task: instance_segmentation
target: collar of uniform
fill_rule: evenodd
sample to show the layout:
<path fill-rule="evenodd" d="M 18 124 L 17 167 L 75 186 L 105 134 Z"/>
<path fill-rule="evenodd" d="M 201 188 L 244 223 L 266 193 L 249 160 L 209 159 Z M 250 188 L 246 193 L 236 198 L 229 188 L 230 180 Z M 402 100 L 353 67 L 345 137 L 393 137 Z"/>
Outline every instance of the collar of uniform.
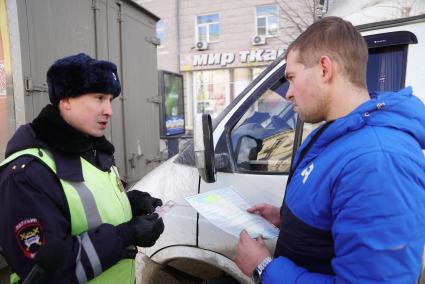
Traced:
<path fill-rule="evenodd" d="M 81 156 L 77 155 L 67 155 L 61 152 L 53 151 L 52 154 L 55 161 L 57 173 L 57 177 L 71 182 L 83 182 L 84 180 L 81 163 Z M 112 155 L 108 155 L 105 153 L 100 152 L 96 158 L 96 164 L 91 160 L 87 159 L 87 155 L 82 155 L 82 157 L 99 169 L 103 171 L 109 170 L 114 163 Z"/>
<path fill-rule="evenodd" d="M 55 160 L 57 175 L 58 178 L 72 182 L 83 182 L 84 180 L 83 176 L 81 163 L 79 155 L 67 155 L 61 152 L 53 151 L 53 159 Z"/>

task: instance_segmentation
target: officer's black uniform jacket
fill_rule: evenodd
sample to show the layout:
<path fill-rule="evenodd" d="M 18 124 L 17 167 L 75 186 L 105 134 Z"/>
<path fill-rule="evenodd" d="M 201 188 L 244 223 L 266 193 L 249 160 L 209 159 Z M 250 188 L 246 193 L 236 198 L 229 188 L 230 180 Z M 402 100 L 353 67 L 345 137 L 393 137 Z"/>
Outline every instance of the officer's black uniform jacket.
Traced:
<path fill-rule="evenodd" d="M 20 127 L 7 145 L 6 157 L 20 150 L 30 148 L 42 148 L 50 150 L 56 163 L 57 169 L 57 177 L 50 169 L 34 156 L 22 156 L 0 169 L 0 207 L 3 211 L 0 215 L 0 245 L 3 250 L 5 259 L 11 267 L 21 278 L 26 276 L 34 264 L 34 253 L 44 244 L 50 240 L 57 239 L 65 240 L 72 254 L 63 256 L 64 262 L 58 270 L 49 276 L 49 283 L 78 283 L 75 274 L 76 258 L 81 248 L 80 260 L 88 276 L 94 275 L 88 259 L 77 237 L 71 237 L 70 214 L 66 198 L 58 177 L 64 180 L 78 182 L 83 181 L 80 155 L 103 171 L 108 171 L 114 162 L 113 158 L 114 148 L 104 137 L 98 138 L 85 136 L 67 124 L 61 117 L 56 107 L 48 104 L 32 123 Z M 115 226 L 104 224 L 88 233 L 101 262 L 104 271 L 122 258 L 123 248 L 130 244 Z"/>

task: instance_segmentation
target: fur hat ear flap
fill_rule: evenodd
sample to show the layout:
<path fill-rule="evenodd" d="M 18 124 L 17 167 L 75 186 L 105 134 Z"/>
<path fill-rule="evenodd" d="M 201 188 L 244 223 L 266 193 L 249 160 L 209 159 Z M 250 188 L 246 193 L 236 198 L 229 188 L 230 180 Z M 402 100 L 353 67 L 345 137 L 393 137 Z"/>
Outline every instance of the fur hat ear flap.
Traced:
<path fill-rule="evenodd" d="M 114 98 L 120 95 L 121 87 L 116 66 L 113 62 L 97 60 L 92 58 L 86 54 L 81 53 L 76 55 L 70 56 L 57 60 L 49 69 L 47 73 L 47 81 L 49 89 L 49 96 L 50 100 L 53 105 L 58 105 L 60 99 L 68 97 L 77 97 L 89 93 L 99 93 L 112 94 Z"/>

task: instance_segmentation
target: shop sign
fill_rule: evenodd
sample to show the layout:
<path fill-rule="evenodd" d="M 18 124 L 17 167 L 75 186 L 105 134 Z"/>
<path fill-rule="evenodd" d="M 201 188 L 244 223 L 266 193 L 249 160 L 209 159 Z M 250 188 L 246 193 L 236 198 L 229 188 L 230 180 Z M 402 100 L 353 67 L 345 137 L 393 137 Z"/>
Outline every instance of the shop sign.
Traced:
<path fill-rule="evenodd" d="M 192 63 L 193 67 L 207 67 L 218 66 L 225 67 L 236 64 L 241 65 L 246 64 L 259 63 L 273 61 L 282 54 L 283 54 L 285 50 L 283 47 L 278 49 L 270 49 L 244 50 L 237 52 L 226 52 L 212 53 L 194 54 L 193 56 Z"/>

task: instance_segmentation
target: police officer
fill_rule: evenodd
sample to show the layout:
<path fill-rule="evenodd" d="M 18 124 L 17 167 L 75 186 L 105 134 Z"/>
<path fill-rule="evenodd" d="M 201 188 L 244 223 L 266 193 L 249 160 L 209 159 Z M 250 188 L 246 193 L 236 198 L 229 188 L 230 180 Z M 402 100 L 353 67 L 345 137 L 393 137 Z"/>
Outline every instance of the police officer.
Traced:
<path fill-rule="evenodd" d="M 112 115 L 111 101 L 120 94 L 121 88 L 115 64 L 107 61 L 98 61 L 85 54 L 77 54 L 56 61 L 47 72 L 50 102 L 31 123 L 21 126 L 7 144 L 6 158 L 0 165 L 0 235 L 0 244 L 4 252 L 4 256 L 14 273 L 11 278 L 12 283 L 25 278 L 34 266 L 34 256 L 50 242 L 63 240 L 64 250 L 56 253 L 63 254 L 60 265 L 54 271 L 44 270 L 42 283 L 134 283 L 135 277 L 134 257 L 137 251 L 134 246 L 148 247 L 154 244 L 164 229 L 163 220 L 153 213 L 155 207 L 162 205 L 161 200 L 139 191 L 125 192 L 114 163 L 114 146 L 103 136 Z"/>

